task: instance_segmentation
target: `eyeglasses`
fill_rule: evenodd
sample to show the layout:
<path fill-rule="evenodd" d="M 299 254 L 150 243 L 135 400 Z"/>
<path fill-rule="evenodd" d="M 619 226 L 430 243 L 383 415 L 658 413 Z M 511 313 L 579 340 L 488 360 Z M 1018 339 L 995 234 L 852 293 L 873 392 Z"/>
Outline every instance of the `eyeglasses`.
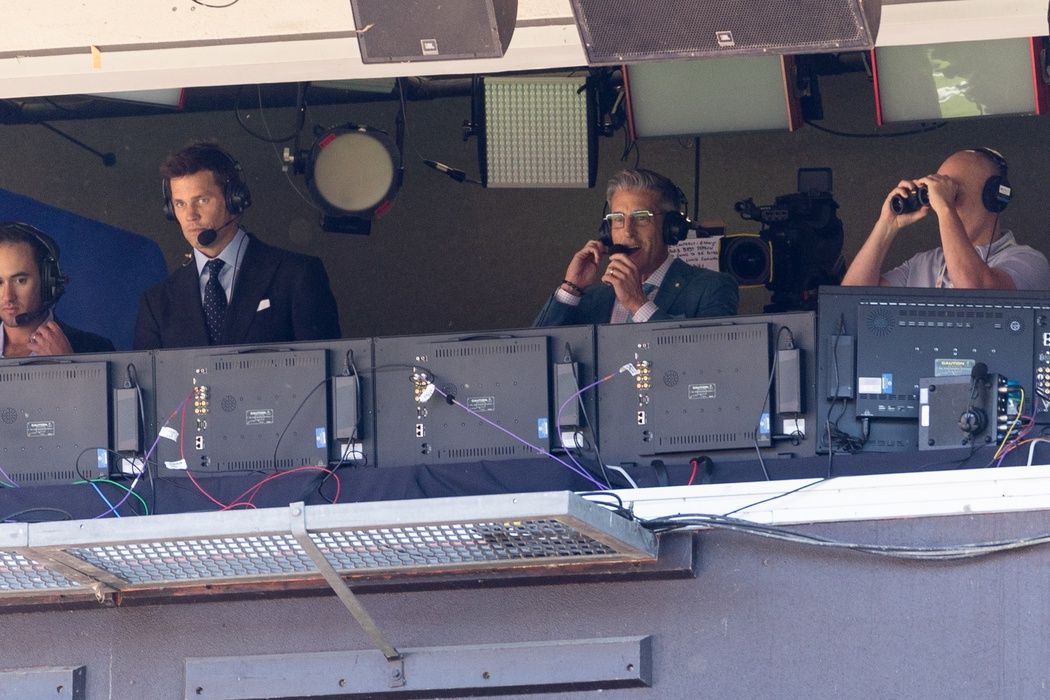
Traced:
<path fill-rule="evenodd" d="M 627 215 L 622 212 L 613 212 L 605 215 L 604 219 L 613 229 L 620 229 L 624 228 L 627 216 L 629 215 L 635 227 L 644 228 L 651 225 L 656 214 L 649 210 L 636 210 Z"/>

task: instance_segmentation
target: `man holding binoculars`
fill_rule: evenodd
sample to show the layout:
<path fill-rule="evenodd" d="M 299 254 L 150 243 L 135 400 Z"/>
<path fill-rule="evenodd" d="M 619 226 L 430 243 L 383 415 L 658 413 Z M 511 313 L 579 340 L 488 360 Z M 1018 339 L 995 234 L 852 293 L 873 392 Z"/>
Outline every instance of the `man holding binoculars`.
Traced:
<path fill-rule="evenodd" d="M 903 180 L 885 198 L 878 221 L 843 278 L 842 285 L 1038 290 L 1050 289 L 1050 265 L 1044 255 L 1031 247 L 1017 244 L 1011 231 L 1000 229 L 999 215 L 1013 198 L 1006 160 L 997 152 L 986 147 L 957 151 L 944 161 L 936 173 L 912 180 Z M 931 211 L 937 216 L 941 247 L 917 254 L 896 268 L 881 274 L 882 264 L 897 234 L 905 227 L 925 218 Z"/>

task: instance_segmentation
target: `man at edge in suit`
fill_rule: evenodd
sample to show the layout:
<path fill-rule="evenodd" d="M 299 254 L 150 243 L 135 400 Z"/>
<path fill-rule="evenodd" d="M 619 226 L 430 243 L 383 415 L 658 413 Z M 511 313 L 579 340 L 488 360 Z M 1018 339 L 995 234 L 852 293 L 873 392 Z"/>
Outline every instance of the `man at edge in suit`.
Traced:
<path fill-rule="evenodd" d="M 736 314 L 738 300 L 737 285 L 728 275 L 691 266 L 669 255 L 668 246 L 684 237 L 688 225 L 682 210 L 685 204 L 681 191 L 668 179 L 654 172 L 642 169 L 621 171 L 611 178 L 607 187 L 608 211 L 601 239 L 588 241 L 571 259 L 563 281 L 534 321 L 536 326 L 639 322 Z M 609 261 L 598 285 L 602 256 L 610 253 Z"/>
<path fill-rule="evenodd" d="M 192 259 L 169 276 L 165 281 L 147 291 L 141 300 L 133 342 L 134 349 L 141 349 L 333 339 L 340 337 L 337 307 L 321 260 L 267 245 L 239 226 L 241 216 L 252 200 L 238 163 L 226 152 L 212 143 L 195 143 L 168 157 L 161 167 L 165 214 L 178 222 L 186 240 L 193 248 Z"/>
<path fill-rule="evenodd" d="M 52 309 L 64 292 L 67 280 L 58 265 L 59 249 L 56 242 L 34 226 L 16 222 L 0 223 L 0 336 L 0 357 L 18 357 L 62 355 L 85 352 L 110 352 L 114 350 L 112 342 L 104 337 L 77 329 L 57 320 Z"/>

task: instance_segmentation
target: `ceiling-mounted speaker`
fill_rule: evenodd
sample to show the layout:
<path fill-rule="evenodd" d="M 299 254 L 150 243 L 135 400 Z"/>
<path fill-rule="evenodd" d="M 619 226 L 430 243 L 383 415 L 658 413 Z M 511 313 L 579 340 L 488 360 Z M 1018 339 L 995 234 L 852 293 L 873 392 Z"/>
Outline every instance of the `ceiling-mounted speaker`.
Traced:
<path fill-rule="evenodd" d="M 416 61 L 493 58 L 502 57 L 508 46 L 515 27 L 517 12 L 517 0 L 408 0 L 350 0 L 363 64 Z"/>
<path fill-rule="evenodd" d="M 742 55 L 822 53 L 870 49 L 874 47 L 881 11 L 881 0 L 798 0 L 791 2 L 757 3 L 753 0 L 723 0 L 719 2 L 697 2 L 693 0 L 650 0 L 644 3 L 630 0 L 570 0 L 589 62 L 596 65 Z"/>

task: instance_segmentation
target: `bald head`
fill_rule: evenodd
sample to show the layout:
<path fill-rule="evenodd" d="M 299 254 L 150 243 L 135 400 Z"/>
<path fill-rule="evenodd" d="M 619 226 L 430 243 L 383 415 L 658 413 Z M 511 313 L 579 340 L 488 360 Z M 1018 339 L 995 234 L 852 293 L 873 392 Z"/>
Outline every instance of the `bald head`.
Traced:
<path fill-rule="evenodd" d="M 937 173 L 947 175 L 969 194 L 972 190 L 976 192 L 976 201 L 980 204 L 980 194 L 983 187 L 988 178 L 1000 174 L 1000 168 L 989 156 L 981 152 L 973 150 L 963 150 L 955 153 L 948 157 L 940 167 Z"/>
<path fill-rule="evenodd" d="M 982 200 L 983 187 L 989 178 L 1002 174 L 999 166 L 990 155 L 974 150 L 962 150 L 951 155 L 943 162 L 938 170 L 938 174 L 947 176 L 959 187 L 954 205 L 972 240 L 977 244 L 986 243 L 997 233 L 998 226 L 997 215 L 986 208 Z"/>

